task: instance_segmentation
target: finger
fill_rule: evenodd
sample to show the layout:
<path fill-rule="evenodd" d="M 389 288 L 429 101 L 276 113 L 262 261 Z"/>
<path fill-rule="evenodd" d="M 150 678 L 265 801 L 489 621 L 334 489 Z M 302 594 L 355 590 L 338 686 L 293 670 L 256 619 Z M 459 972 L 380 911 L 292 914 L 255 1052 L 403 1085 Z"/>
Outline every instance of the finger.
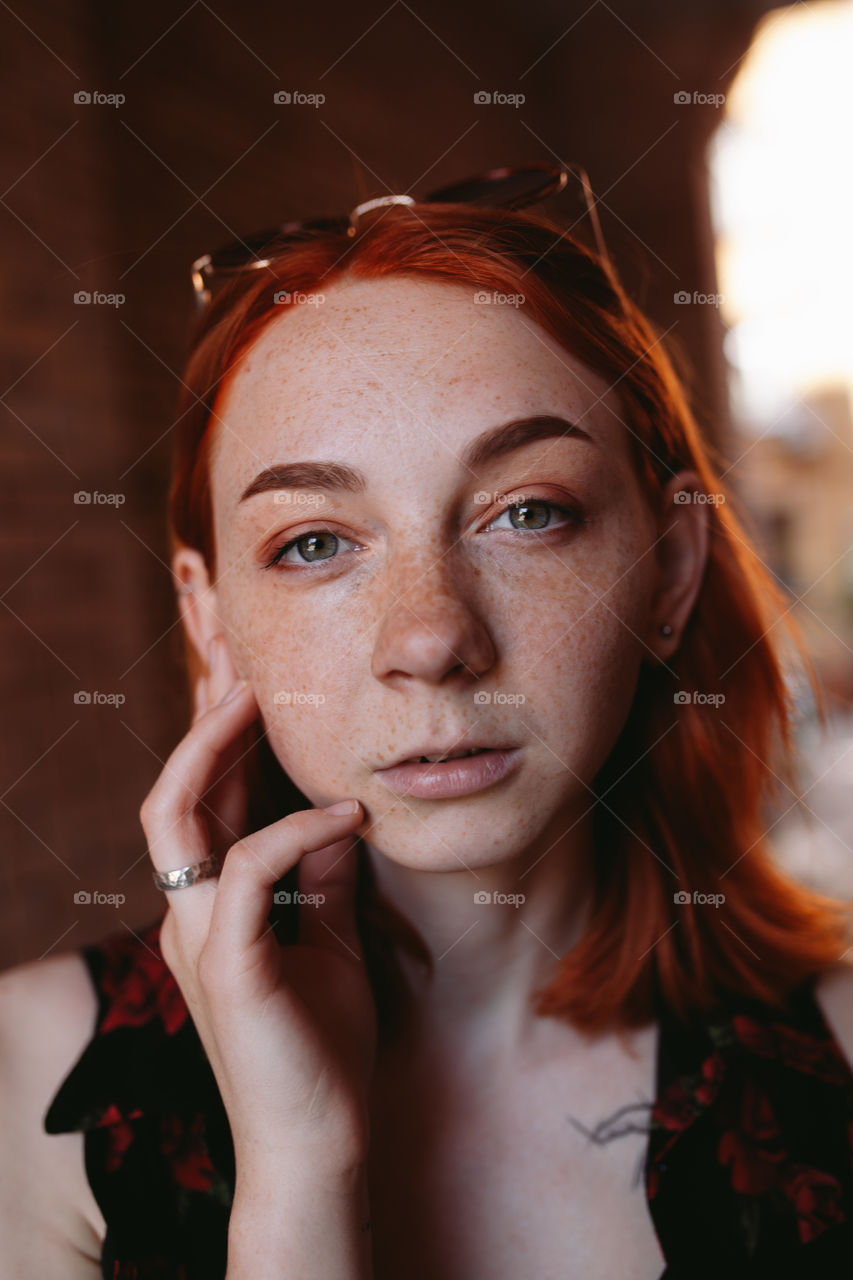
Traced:
<path fill-rule="evenodd" d="M 250 783 L 248 773 L 257 737 L 250 725 L 221 755 L 218 779 L 204 797 L 203 813 L 208 825 L 212 844 L 223 856 L 230 846 L 248 834 Z"/>
<path fill-rule="evenodd" d="M 358 837 L 354 836 L 305 855 L 299 865 L 299 943 L 323 947 L 363 959 L 361 942 L 356 922 L 355 900 L 358 869 Z"/>
<path fill-rule="evenodd" d="M 233 662 L 224 634 L 220 632 L 213 637 L 208 647 L 209 689 L 210 704 L 214 704 L 220 700 L 240 677 Z"/>
<path fill-rule="evenodd" d="M 353 814 L 335 815 L 324 810 L 310 809 L 296 812 L 247 837 L 232 848 L 222 868 L 209 932 L 209 946 L 212 951 L 221 951 L 225 959 L 246 952 L 267 933 L 274 885 L 309 852 L 342 842 L 363 818 L 361 805 Z"/>
<path fill-rule="evenodd" d="M 248 809 L 245 774 L 239 767 L 250 751 L 256 739 L 247 730 L 226 747 L 222 754 L 217 777 L 204 797 L 204 811 L 209 823 L 210 844 L 223 855 L 225 849 L 246 834 L 246 824 Z M 209 676 L 200 676 L 195 691 L 195 711 L 193 722 L 224 697 L 239 678 L 221 633 L 212 639 L 208 647 Z"/>
<path fill-rule="evenodd" d="M 204 860 L 210 854 L 211 840 L 201 801 L 211 784 L 223 752 L 257 715 L 257 705 L 248 686 L 243 686 L 232 699 L 211 708 L 192 724 L 186 735 L 172 752 L 140 811 L 140 819 L 148 841 L 148 851 L 154 869 L 161 872 L 177 869 Z M 195 937 L 206 936 L 217 881 L 206 879 L 186 888 L 166 891 L 170 907 Z"/>
<path fill-rule="evenodd" d="M 194 687 L 192 724 L 208 709 L 208 684 L 206 675 L 200 674 L 197 678 Z"/>

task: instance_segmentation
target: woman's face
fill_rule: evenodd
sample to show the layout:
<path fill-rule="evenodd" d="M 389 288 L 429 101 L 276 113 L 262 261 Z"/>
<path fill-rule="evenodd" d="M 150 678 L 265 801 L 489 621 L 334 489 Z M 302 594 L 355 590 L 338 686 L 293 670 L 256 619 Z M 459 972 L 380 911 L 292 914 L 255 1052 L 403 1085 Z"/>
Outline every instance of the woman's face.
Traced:
<path fill-rule="evenodd" d="M 237 668 L 252 684 L 271 746 L 286 772 L 314 806 L 354 795 L 365 805 L 370 844 L 402 865 L 437 870 L 499 863 L 537 841 L 554 821 L 590 805 L 589 787 L 617 739 L 630 707 L 643 657 L 654 659 L 660 616 L 651 616 L 659 570 L 654 549 L 659 529 L 635 479 L 617 394 L 512 304 L 479 302 L 475 289 L 398 276 L 372 282 L 338 281 L 318 305 L 302 304 L 282 312 L 243 359 L 220 399 L 211 471 L 218 576 L 212 598 Z M 498 785 L 460 799 L 396 798 L 373 773 L 431 741 L 453 740 L 463 728 L 521 749 L 520 767 Z M 240 498 L 260 472 L 280 464 L 323 461 L 360 472 L 364 487 L 268 489 Z M 509 422 L 544 415 L 565 419 L 550 435 L 484 456 L 483 442 Z M 464 460 L 477 440 L 481 457 Z M 570 421 L 587 434 L 564 434 Z M 278 547 L 297 541 L 273 563 Z"/>

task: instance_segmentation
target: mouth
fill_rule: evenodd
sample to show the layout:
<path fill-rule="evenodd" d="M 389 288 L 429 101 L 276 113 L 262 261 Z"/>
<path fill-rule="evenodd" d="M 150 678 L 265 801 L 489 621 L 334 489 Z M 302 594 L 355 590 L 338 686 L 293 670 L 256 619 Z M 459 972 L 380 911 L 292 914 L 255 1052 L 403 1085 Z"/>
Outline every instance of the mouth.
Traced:
<path fill-rule="evenodd" d="M 508 747 L 488 747 L 480 745 L 458 749 L 449 749 L 442 751 L 417 754 L 399 758 L 388 765 L 382 766 L 382 768 L 395 768 L 409 765 L 428 764 L 436 764 L 465 759 L 476 756 L 512 749 Z"/>
<path fill-rule="evenodd" d="M 443 762 L 447 760 L 451 760 L 467 758 L 471 756 L 483 754 L 494 748 L 476 747 L 465 751 L 441 754 L 422 755 L 419 757 L 412 757 L 406 760 L 399 762 L 404 764 L 419 763 L 423 764 Z"/>
<path fill-rule="evenodd" d="M 517 747 L 470 747 L 464 750 L 422 754 L 401 759 L 391 765 L 375 771 L 378 780 L 397 794 L 428 799 L 447 799 L 474 794 L 494 785 L 519 769 L 523 752 Z"/>

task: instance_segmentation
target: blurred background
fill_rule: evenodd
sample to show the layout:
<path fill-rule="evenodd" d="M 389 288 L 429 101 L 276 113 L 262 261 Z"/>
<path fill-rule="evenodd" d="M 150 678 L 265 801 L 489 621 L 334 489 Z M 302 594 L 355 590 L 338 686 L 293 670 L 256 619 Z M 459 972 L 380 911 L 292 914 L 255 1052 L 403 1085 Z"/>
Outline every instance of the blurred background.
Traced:
<path fill-rule="evenodd" d="M 166 536 L 165 498 L 176 397 L 194 309 L 188 266 L 202 251 L 288 218 L 346 212 L 360 201 L 396 190 L 420 194 L 496 166 L 555 159 L 582 163 L 590 177 L 606 241 L 629 290 L 665 333 L 703 430 L 724 458 L 725 479 L 746 502 L 761 556 L 791 597 L 831 709 L 828 732 L 819 732 L 810 698 L 800 695 L 801 788 L 783 792 L 768 822 L 781 861 L 801 879 L 853 900 L 853 250 L 851 246 L 853 1 L 823 0 L 771 8 L 760 0 L 536 0 L 523 6 L 498 2 L 293 6 L 223 0 L 119 5 L 46 0 L 34 10 L 13 1 L 2 6 L 2 371 L 2 675 L 0 968 L 75 946 L 161 914 L 137 810 L 188 723 L 189 711 Z M 559 218 L 559 196 L 545 210 Z"/>

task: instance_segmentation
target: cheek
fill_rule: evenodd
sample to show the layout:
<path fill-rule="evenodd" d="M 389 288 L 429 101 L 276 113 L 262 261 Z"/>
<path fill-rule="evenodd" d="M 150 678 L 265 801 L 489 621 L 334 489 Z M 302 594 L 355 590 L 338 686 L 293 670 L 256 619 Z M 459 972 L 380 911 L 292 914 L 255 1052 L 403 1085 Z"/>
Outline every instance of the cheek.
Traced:
<path fill-rule="evenodd" d="M 352 760 L 347 747 L 351 730 L 348 726 L 362 686 L 363 658 L 365 620 L 362 614 L 337 610 L 333 626 L 325 612 L 306 609 L 304 601 L 266 587 L 255 596 L 247 592 L 220 600 L 220 610 L 228 625 L 229 641 L 235 660 L 252 685 L 260 710 L 260 717 L 274 754 L 298 787 L 311 799 L 315 790 L 310 781 L 320 775 L 330 787 L 329 797 L 336 796 L 336 762 L 343 758 Z"/>
<path fill-rule="evenodd" d="M 541 735 L 554 753 L 556 769 L 562 761 L 588 782 L 606 759 L 624 725 L 633 700 L 642 659 L 648 653 L 642 641 L 654 580 L 653 560 L 636 549 L 645 545 L 636 531 L 631 537 L 592 541 L 535 561 L 518 583 L 505 581 L 504 608 L 500 615 L 499 647 L 505 661 L 505 684 L 524 695 L 524 703 L 507 709 L 527 722 L 541 726 Z"/>

